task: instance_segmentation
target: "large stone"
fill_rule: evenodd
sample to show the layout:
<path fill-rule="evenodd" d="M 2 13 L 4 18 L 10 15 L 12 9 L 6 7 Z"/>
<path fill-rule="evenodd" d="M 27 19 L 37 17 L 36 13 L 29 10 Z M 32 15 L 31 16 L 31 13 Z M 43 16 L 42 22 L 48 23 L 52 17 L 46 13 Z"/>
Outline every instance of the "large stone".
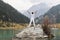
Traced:
<path fill-rule="evenodd" d="M 33 36 L 42 37 L 48 37 L 43 35 L 44 34 L 43 30 L 41 26 L 35 26 L 37 27 L 32 27 L 26 28 L 20 32 L 21 33 L 16 34 L 16 37 L 20 38 L 25 37 Z"/>

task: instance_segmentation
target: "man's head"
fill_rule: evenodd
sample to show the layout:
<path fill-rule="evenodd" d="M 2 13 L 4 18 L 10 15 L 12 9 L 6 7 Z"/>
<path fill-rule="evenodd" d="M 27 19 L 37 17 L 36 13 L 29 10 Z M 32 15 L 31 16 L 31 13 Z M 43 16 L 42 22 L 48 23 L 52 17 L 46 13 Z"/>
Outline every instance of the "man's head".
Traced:
<path fill-rule="evenodd" d="M 33 11 L 32 14 L 34 14 Z"/>

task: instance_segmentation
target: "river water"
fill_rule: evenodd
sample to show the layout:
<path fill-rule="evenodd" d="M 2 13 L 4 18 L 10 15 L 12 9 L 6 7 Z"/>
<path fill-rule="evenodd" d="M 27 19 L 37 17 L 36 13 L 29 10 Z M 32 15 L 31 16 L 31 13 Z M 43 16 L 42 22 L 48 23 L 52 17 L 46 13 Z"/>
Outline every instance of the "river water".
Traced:
<path fill-rule="evenodd" d="M 16 35 L 14 34 L 18 31 L 10 29 L 4 30 L 0 29 L 0 40 L 12 40 L 12 38 Z M 60 40 L 60 29 L 53 29 L 52 32 L 55 36 L 55 37 L 50 39 L 46 38 L 43 39 L 39 38 L 36 40 Z M 18 40 L 17 38 L 16 40 Z M 14 40 L 14 39 L 13 38 L 13 40 Z M 20 39 L 19 38 L 19 40 L 20 40 Z"/>

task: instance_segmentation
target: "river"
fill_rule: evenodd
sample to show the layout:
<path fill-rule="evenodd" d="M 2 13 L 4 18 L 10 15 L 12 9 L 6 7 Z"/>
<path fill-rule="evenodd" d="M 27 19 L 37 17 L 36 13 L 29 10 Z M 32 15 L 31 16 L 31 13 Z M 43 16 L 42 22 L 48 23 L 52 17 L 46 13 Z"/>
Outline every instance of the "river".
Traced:
<path fill-rule="evenodd" d="M 4 30 L 0 29 L 0 40 L 12 40 L 12 38 L 16 35 L 14 34 L 18 31 L 11 29 L 6 29 Z M 54 29 L 53 28 L 52 33 L 55 34 L 55 37 L 51 39 L 46 38 L 44 39 L 36 39 L 39 40 L 60 40 L 60 29 Z M 17 38 L 17 40 L 18 40 L 18 39 Z"/>

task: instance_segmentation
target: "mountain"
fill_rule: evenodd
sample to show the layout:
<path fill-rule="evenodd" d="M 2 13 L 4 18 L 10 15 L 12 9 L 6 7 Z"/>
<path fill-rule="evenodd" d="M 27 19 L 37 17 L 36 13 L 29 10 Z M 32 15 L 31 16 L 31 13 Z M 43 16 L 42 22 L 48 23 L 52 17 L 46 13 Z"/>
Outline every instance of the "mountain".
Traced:
<path fill-rule="evenodd" d="M 42 15 L 47 12 L 50 8 L 46 3 L 39 3 L 41 4 L 34 5 L 30 8 L 27 10 L 31 12 L 31 11 L 35 11 L 34 12 L 36 11 L 36 15 L 35 17 L 40 17 L 38 16 Z"/>
<path fill-rule="evenodd" d="M 47 15 L 50 19 L 51 22 L 54 23 L 60 23 L 60 4 L 55 6 L 54 6 L 45 13 L 45 14 L 38 17 L 37 17 L 35 21 L 38 21 L 35 23 L 42 23 L 43 18 Z"/>
<path fill-rule="evenodd" d="M 55 6 L 54 6 L 48 11 L 43 15 L 46 16 L 46 15 L 51 19 L 55 20 L 56 23 L 60 23 L 60 4 Z"/>
<path fill-rule="evenodd" d="M 25 16 L 23 15 L 10 5 L 6 3 L 1 0 L 0 1 L 0 20 L 5 21 L 17 23 L 28 23 L 29 21 L 29 19 Z"/>
<path fill-rule="evenodd" d="M 43 19 L 43 15 L 41 15 L 35 19 L 35 23 L 38 24 L 42 23 Z"/>

